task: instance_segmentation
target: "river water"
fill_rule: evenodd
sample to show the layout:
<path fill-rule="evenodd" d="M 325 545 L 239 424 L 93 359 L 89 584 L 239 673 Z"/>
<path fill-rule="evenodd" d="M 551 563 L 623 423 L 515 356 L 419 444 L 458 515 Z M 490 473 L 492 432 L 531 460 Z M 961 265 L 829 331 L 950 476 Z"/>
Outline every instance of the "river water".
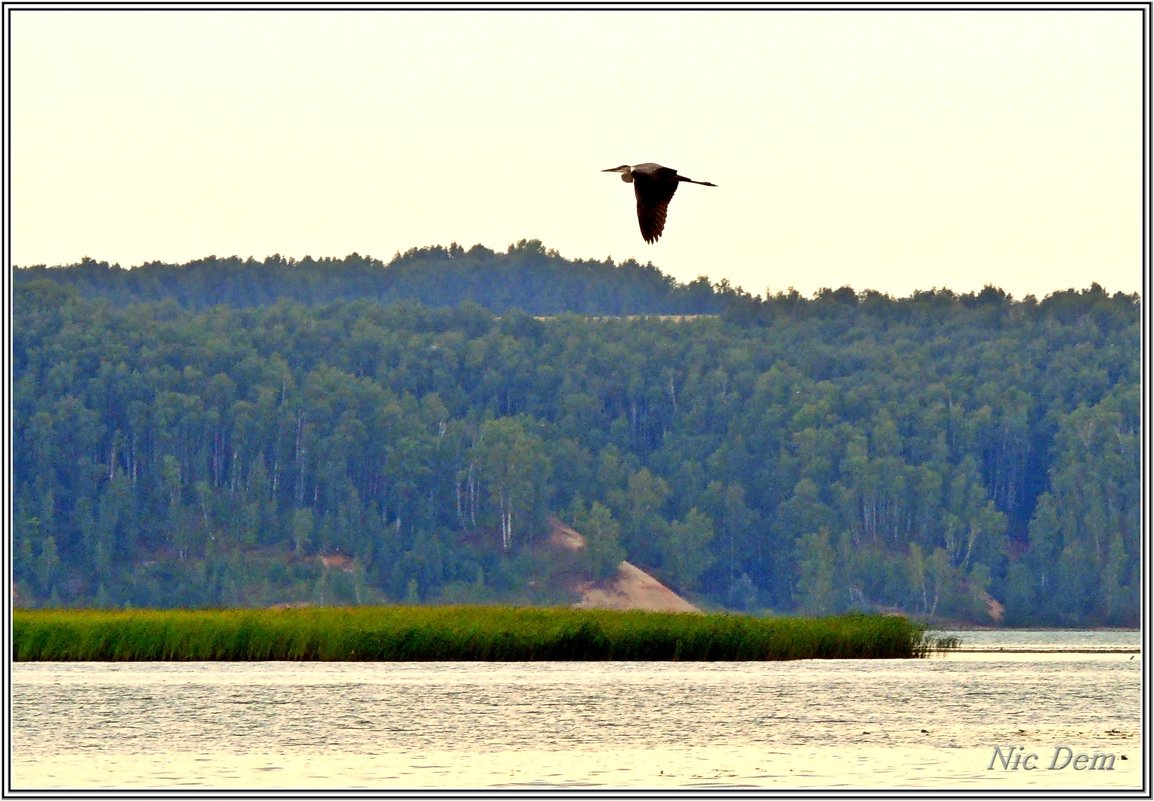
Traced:
<path fill-rule="evenodd" d="M 1143 789 L 1149 775 L 1144 755 L 1141 637 L 1137 632 L 963 632 L 960 651 L 921 660 L 808 660 L 760 663 L 18 663 L 12 667 L 11 789 L 54 788 L 260 789 L 551 788 L 784 788 Z"/>

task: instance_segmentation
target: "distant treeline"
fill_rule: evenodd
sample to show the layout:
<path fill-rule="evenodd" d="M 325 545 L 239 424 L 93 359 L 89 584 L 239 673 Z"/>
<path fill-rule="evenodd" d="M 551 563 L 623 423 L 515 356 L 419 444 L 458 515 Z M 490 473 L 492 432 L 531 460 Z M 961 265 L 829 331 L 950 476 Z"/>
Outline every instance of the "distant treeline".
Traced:
<path fill-rule="evenodd" d="M 566 260 L 534 239 L 511 246 L 505 255 L 477 245 L 466 251 L 457 245 L 416 249 L 397 255 L 389 264 L 356 254 L 340 258 L 290 260 L 277 255 L 262 260 L 208 257 L 181 266 L 154 262 L 130 269 L 88 259 L 69 267 L 34 267 L 16 271 L 17 282 L 47 278 L 78 289 L 84 297 L 104 297 L 117 304 L 172 299 L 185 308 L 201 309 L 216 305 L 259 306 L 285 300 L 311 305 L 343 300 L 370 299 L 387 303 L 407 299 L 434 306 L 455 306 L 469 299 L 498 314 L 516 308 L 537 316 L 571 312 L 585 314 L 700 314 L 721 312 L 726 302 L 704 277 L 682 286 L 650 264 Z"/>
<path fill-rule="evenodd" d="M 14 565 L 18 600 L 24 605 L 179 606 L 373 602 L 563 602 L 558 559 L 539 547 L 551 513 L 573 525 L 588 538 L 584 569 L 603 576 L 624 556 L 706 607 L 815 613 L 900 609 L 919 616 L 987 621 L 991 597 L 1004 605 L 1006 624 L 1137 624 L 1139 607 L 1140 421 L 1140 299 L 1091 288 L 1014 301 L 994 287 L 966 295 L 931 290 L 900 299 L 850 288 L 759 297 L 703 280 L 681 287 L 649 266 L 569 263 L 530 241 L 503 253 L 436 248 L 405 254 L 387 266 L 352 256 L 342 262 L 226 259 L 122 270 L 91 262 L 68 268 L 16 270 L 14 299 Z M 617 318 L 617 314 L 714 316 L 689 319 Z"/>

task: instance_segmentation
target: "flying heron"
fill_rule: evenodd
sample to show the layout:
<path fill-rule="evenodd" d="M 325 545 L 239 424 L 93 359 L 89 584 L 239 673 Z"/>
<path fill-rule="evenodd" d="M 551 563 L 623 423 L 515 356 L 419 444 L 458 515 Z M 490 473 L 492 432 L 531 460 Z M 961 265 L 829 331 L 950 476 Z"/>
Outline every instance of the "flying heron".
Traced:
<path fill-rule="evenodd" d="M 673 196 L 680 182 L 686 182 L 709 186 L 717 186 L 713 183 L 698 181 L 679 175 L 676 170 L 653 163 L 645 163 L 636 165 L 624 165 L 602 171 L 621 173 L 621 180 L 634 184 L 640 230 L 647 244 L 655 242 L 660 238 L 664 228 L 668 204 Z"/>

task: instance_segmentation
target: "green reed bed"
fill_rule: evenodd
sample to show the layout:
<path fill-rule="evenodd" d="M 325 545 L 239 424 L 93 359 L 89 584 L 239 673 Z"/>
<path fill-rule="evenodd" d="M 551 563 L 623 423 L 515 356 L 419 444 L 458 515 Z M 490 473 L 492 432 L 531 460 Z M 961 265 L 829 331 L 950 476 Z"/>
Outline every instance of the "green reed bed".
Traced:
<path fill-rule="evenodd" d="M 922 627 L 901 617 L 854 614 L 823 618 L 763 617 L 729 614 L 681 614 L 650 612 L 483 606 L 386 606 L 376 607 L 198 610 L 14 610 L 14 657 L 20 661 L 310 661 L 444 661 L 637 660 L 641 661 L 772 660 L 815 658 L 908 658 L 925 656 L 934 646 Z"/>

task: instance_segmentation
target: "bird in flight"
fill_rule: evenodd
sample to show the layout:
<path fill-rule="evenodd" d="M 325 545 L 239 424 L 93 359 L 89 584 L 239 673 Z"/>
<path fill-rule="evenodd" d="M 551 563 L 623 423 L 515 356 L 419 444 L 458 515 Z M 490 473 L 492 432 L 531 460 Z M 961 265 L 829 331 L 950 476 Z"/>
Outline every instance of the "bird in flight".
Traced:
<path fill-rule="evenodd" d="M 713 183 L 698 181 L 679 175 L 676 170 L 653 163 L 643 163 L 636 165 L 624 165 L 602 171 L 620 173 L 623 181 L 633 183 L 635 192 L 639 225 L 643 237 L 647 243 L 656 242 L 662 234 L 666 219 L 667 207 L 680 182 L 694 183 L 706 186 L 717 186 Z"/>

